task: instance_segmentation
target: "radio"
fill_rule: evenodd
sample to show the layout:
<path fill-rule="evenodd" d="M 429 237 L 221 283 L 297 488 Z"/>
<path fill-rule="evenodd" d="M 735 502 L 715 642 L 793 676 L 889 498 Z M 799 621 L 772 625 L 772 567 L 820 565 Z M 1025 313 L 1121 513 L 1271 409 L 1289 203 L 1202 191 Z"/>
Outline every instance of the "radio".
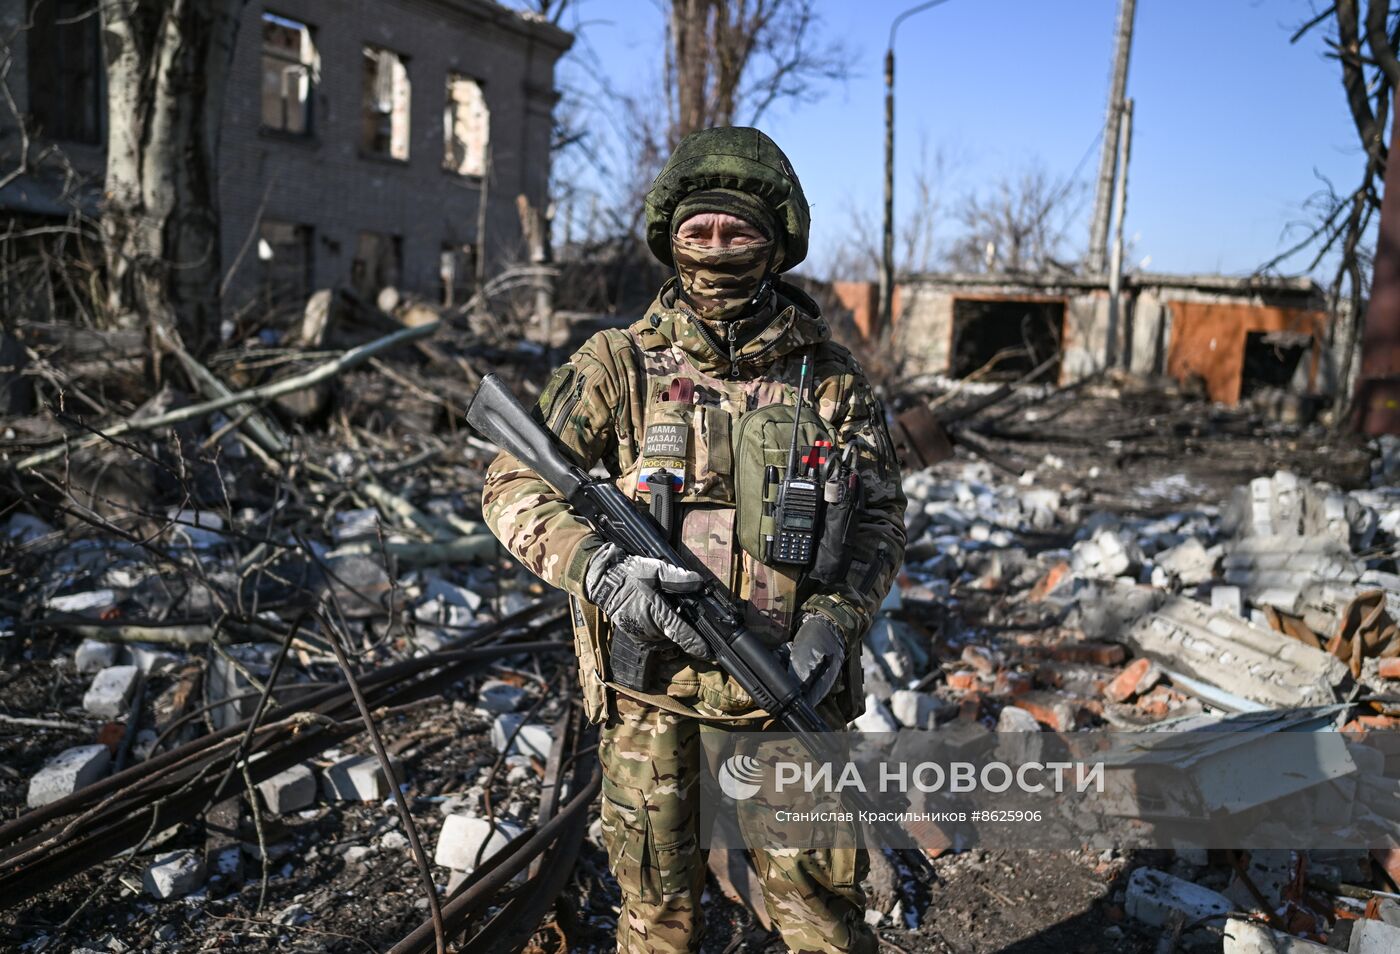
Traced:
<path fill-rule="evenodd" d="M 818 442 L 808 454 L 799 457 L 800 419 L 808 377 L 810 357 L 804 357 L 799 379 L 786 472 L 782 474 L 776 466 L 770 465 L 765 469 L 764 495 L 771 508 L 772 533 L 765 536 L 765 562 L 771 565 L 779 564 L 806 567 L 812 563 L 820 528 L 823 503 L 823 490 L 819 476 L 825 453 L 831 449 L 827 442 Z"/>

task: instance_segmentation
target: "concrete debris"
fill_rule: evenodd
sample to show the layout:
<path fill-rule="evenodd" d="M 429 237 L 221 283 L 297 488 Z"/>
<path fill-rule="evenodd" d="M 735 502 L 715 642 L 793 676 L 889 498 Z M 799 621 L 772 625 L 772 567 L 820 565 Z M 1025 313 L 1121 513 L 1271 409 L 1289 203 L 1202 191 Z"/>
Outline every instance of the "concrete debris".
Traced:
<path fill-rule="evenodd" d="M 1338 691 L 1348 680 L 1347 668 L 1335 657 L 1229 614 L 1213 611 L 1199 602 L 1172 596 L 1157 609 L 1136 621 L 1123 635 L 1123 641 L 1136 652 L 1157 661 L 1166 668 L 1179 671 L 1251 700 L 1279 707 L 1326 704 L 1336 701 Z"/>
<path fill-rule="evenodd" d="M 1181 544 L 1160 552 L 1153 557 L 1154 568 L 1164 574 L 1161 583 L 1154 573 L 1153 585 L 1166 586 L 1172 579 L 1188 586 L 1198 585 L 1212 579 L 1219 553 L 1209 549 L 1197 538 L 1192 537 Z"/>
<path fill-rule="evenodd" d="M 1334 541 L 1312 537 L 1246 537 L 1229 546 L 1223 562 L 1224 578 L 1227 584 L 1238 586 L 1251 603 L 1270 606 L 1294 615 L 1301 615 L 1300 601 L 1305 589 L 1318 582 L 1355 583 L 1365 568 L 1351 554 Z"/>
<path fill-rule="evenodd" d="M 295 765 L 257 784 L 257 788 L 268 810 L 280 814 L 298 811 L 315 803 L 317 784 L 314 772 L 307 765 Z"/>
<path fill-rule="evenodd" d="M 492 724 L 491 739 L 496 751 L 512 755 L 521 755 L 547 761 L 553 742 L 552 732 L 548 726 L 536 723 L 526 723 L 524 714 L 510 712 L 499 714 Z"/>
<path fill-rule="evenodd" d="M 1337 948 L 1274 931 L 1260 923 L 1230 917 L 1225 923 L 1222 954 L 1336 954 Z"/>
<path fill-rule="evenodd" d="M 439 836 L 433 860 L 437 865 L 461 872 L 471 872 L 479 864 L 501 850 L 522 832 L 522 828 L 514 823 L 499 819 L 494 822 L 473 815 L 455 814 L 446 818 Z"/>
<path fill-rule="evenodd" d="M 93 639 L 83 639 L 75 651 L 74 662 L 77 672 L 84 675 L 95 673 L 100 670 L 115 665 L 120 647 L 116 644 L 104 642 Z"/>
<path fill-rule="evenodd" d="M 57 613 L 93 615 L 116 604 L 116 593 L 110 589 L 95 590 L 52 597 L 47 602 L 47 607 Z"/>
<path fill-rule="evenodd" d="M 1119 532 L 1109 529 L 1100 529 L 1089 539 L 1075 544 L 1072 550 L 1071 567 L 1078 576 L 1090 579 L 1114 579 L 1126 576 L 1142 563 L 1143 555 L 1141 549 L 1134 540 L 1124 538 Z"/>
<path fill-rule="evenodd" d="M 185 896 L 199 889 L 205 881 L 205 865 L 203 857 L 199 852 L 187 850 L 177 850 L 157 856 L 143 874 L 143 887 L 147 893 L 159 900 L 168 900 Z"/>
<path fill-rule="evenodd" d="M 931 729 L 939 722 L 956 712 L 957 707 L 949 701 L 926 692 L 911 690 L 898 690 L 891 695 L 888 706 L 897 723 L 906 728 L 923 729 Z"/>
<path fill-rule="evenodd" d="M 1400 949 L 1400 928 L 1379 920 L 1366 918 L 1357 921 L 1353 926 L 1348 954 L 1392 954 Z"/>
<path fill-rule="evenodd" d="M 389 783 L 382 770 L 378 758 L 373 754 L 345 756 L 323 770 L 322 778 L 322 790 L 326 798 L 333 801 L 379 801 L 390 796 Z M 390 761 L 396 775 L 402 778 L 402 766 L 399 760 L 391 756 Z"/>
<path fill-rule="evenodd" d="M 120 665 L 103 668 L 94 677 L 83 698 L 83 706 L 90 714 L 110 718 L 115 718 L 125 713 L 140 671 L 136 665 Z"/>
<path fill-rule="evenodd" d="M 489 679 L 478 689 L 477 706 L 487 711 L 499 714 L 515 711 L 525 696 L 524 688 L 497 679 Z"/>
<path fill-rule="evenodd" d="M 44 765 L 28 782 L 27 803 L 30 808 L 36 808 L 64 797 L 105 777 L 110 763 L 110 752 L 106 745 L 96 744 L 66 749 Z"/>
<path fill-rule="evenodd" d="M 894 732 L 898 731 L 900 724 L 888 706 L 873 694 L 867 694 L 865 711 L 854 720 L 853 724 L 858 731 L 866 733 L 875 733 Z"/>
<path fill-rule="evenodd" d="M 144 675 L 161 674 L 176 668 L 183 660 L 182 656 L 159 646 L 151 644 L 137 643 L 127 647 L 127 661 L 137 666 Z"/>
<path fill-rule="evenodd" d="M 1222 894 L 1157 869 L 1143 867 L 1134 871 L 1129 879 L 1125 899 L 1125 908 L 1129 917 L 1153 927 L 1169 927 L 1175 917 L 1181 916 L 1189 924 L 1214 915 L 1225 914 L 1234 910 L 1234 903 Z"/>

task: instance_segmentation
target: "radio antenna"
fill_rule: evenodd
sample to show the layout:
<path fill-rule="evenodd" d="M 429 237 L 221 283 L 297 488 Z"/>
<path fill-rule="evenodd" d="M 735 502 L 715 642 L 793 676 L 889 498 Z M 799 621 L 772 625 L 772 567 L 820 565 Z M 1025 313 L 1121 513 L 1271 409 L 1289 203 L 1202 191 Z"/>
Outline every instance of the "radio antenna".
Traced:
<path fill-rule="evenodd" d="M 796 476 L 798 449 L 800 414 L 802 407 L 808 374 L 810 354 L 804 354 L 797 390 L 793 424 L 790 442 L 787 470 L 787 477 Z"/>

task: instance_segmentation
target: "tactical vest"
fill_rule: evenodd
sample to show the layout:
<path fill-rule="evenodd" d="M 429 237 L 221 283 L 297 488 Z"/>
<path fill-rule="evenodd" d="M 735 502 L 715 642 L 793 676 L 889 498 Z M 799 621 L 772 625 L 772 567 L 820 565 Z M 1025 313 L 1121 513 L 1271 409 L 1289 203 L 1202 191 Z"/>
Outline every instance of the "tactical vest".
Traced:
<path fill-rule="evenodd" d="M 614 328 L 605 333 L 620 366 L 633 365 L 638 371 L 633 400 L 643 400 L 642 432 L 634 437 L 637 455 L 615 480 L 620 490 L 645 510 L 650 506 L 653 476 L 660 469 L 672 476 L 676 506 L 674 541 L 694 556 L 711 576 L 746 607 L 745 624 L 774 648 L 791 639 L 812 586 L 790 568 L 768 566 L 753 554 L 758 551 L 752 539 L 763 503 L 761 481 L 765 465 L 782 463 L 787 455 L 801 352 L 778 358 L 760 378 L 731 379 L 702 371 L 662 336 Z M 609 694 L 616 691 L 686 716 L 724 720 L 763 719 L 750 696 L 715 665 L 677 653 L 663 660 L 656 689 L 643 694 L 607 681 L 608 626 L 596 607 L 572 597 L 571 606 L 585 707 L 590 718 L 599 722 L 607 715 Z M 863 702 L 859 646 L 849 655 L 845 676 L 828 698 L 843 723 L 860 713 Z M 805 407 L 799 429 L 803 444 L 832 439 L 830 424 Z"/>

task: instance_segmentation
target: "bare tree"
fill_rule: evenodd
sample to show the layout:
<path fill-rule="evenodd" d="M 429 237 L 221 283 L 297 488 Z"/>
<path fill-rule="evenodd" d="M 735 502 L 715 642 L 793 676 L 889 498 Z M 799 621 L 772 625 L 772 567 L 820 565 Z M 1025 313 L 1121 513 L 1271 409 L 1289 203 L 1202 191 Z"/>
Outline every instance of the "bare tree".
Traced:
<path fill-rule="evenodd" d="M 1399 10 L 1383 0 L 1338 0 L 1320 11 L 1296 29 L 1289 41 L 1295 43 L 1317 30 L 1331 26 L 1323 41 L 1330 57 L 1339 62 L 1341 85 L 1365 157 L 1356 186 L 1340 193 L 1329 180 L 1306 204 L 1315 213 L 1310 224 L 1295 223 L 1290 229 L 1304 234 L 1258 269 L 1259 273 L 1279 273 L 1284 264 L 1305 253 L 1308 257 L 1297 273 L 1310 274 L 1332 255 L 1336 255 L 1331 292 L 1331 348 L 1341 350 L 1341 365 L 1337 373 L 1337 412 L 1333 419 L 1339 425 L 1348 418 L 1353 362 L 1359 338 L 1364 296 L 1370 283 L 1374 252 L 1364 239 L 1379 212 L 1388 155 L 1384 129 L 1392 111 L 1395 84 L 1400 80 L 1400 31 L 1387 28 Z"/>
<path fill-rule="evenodd" d="M 121 328 L 155 323 L 179 333 L 197 354 L 217 340 L 221 271 L 216 158 L 225 87 L 243 0 L 105 0 L 101 7 L 107 78 L 109 127 L 107 147 L 106 198 L 102 218 L 107 270 L 109 322 Z"/>
<path fill-rule="evenodd" d="M 928 272 L 942 266 L 946 257 L 947 208 L 950 184 L 965 159 L 943 145 L 931 151 L 925 136 L 921 142 L 919 161 L 913 171 L 912 186 L 900 201 L 901 214 L 897 229 L 896 271 L 900 273 Z M 881 259 L 880 225 L 877 208 L 848 198 L 845 209 L 846 221 L 841 239 L 829 247 L 831 251 L 822 264 L 822 271 L 833 280 L 874 281 L 878 275 Z"/>
<path fill-rule="evenodd" d="M 838 41 L 822 40 L 815 0 L 669 0 L 666 76 L 672 104 L 670 136 L 671 145 L 690 132 L 713 126 L 734 124 L 736 120 L 755 125 L 774 104 L 782 100 L 810 101 L 818 97 L 818 83 L 848 77 L 850 56 Z"/>
<path fill-rule="evenodd" d="M 954 214 L 964 231 L 950 249 L 948 260 L 953 269 L 970 272 L 987 271 L 1033 272 L 1069 268 L 1059 260 L 1067 226 L 1084 191 L 1082 182 L 1052 175 L 1037 161 L 1016 174 L 1005 176 L 992 185 L 988 193 L 972 193 L 962 199 Z"/>

